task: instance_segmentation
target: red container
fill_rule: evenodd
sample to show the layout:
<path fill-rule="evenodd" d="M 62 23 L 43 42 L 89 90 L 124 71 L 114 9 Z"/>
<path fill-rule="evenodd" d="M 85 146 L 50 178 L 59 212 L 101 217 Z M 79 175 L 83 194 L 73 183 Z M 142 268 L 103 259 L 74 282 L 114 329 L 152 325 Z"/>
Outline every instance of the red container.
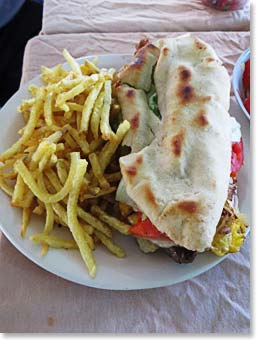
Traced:
<path fill-rule="evenodd" d="M 229 11 L 241 9 L 245 6 L 248 1 L 249 0 L 202 0 L 204 4 L 205 4 L 215 9 L 223 11 Z"/>

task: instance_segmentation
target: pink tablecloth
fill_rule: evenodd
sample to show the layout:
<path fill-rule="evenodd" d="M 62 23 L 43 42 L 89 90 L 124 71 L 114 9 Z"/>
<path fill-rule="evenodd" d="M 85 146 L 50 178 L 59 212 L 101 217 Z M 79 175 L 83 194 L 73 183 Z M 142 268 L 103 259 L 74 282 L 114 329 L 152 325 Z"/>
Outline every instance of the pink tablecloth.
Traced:
<path fill-rule="evenodd" d="M 201 0 L 139 0 L 129 0 L 125 1 L 121 0 L 72 0 L 44 0 L 44 8 L 43 25 L 42 30 L 44 34 L 67 33 L 108 32 L 169 32 L 192 31 L 246 31 L 250 29 L 250 7 L 249 2 L 242 10 L 222 12 L 205 6 Z"/>
<path fill-rule="evenodd" d="M 213 269 L 191 280 L 172 286 L 162 288 L 129 292 L 107 291 L 80 286 L 57 277 L 36 266 L 22 255 L 1 234 L 0 243 L 0 332 L 77 332 L 120 333 L 250 333 L 250 313 L 249 309 L 250 291 L 249 273 L 250 269 L 249 256 L 249 237 L 246 241 L 240 253 L 231 255 Z M 142 37 L 147 35 L 139 34 L 79 34 L 40 36 L 31 40 L 27 46 L 24 61 L 23 83 L 39 72 L 41 65 L 51 66 L 58 62 L 62 62 L 61 49 L 67 47 L 75 57 L 91 54 L 114 52 L 124 53 L 133 51 L 133 45 Z M 249 33 L 223 33 L 214 32 L 198 34 L 198 36 L 212 43 L 231 73 L 233 64 L 243 50 L 249 46 Z M 240 110 L 233 97 L 231 103 L 231 113 Z M 165 36 L 163 33 L 154 34 L 150 32 L 149 37 Z"/>
<path fill-rule="evenodd" d="M 62 51 L 66 47 L 74 57 L 78 57 L 86 55 L 113 53 L 133 53 L 136 45 L 140 39 L 144 38 L 153 39 L 165 36 L 173 36 L 178 34 L 161 32 L 155 33 L 150 32 L 146 33 L 98 33 L 42 35 L 34 38 L 28 42 L 24 57 L 22 83 L 26 82 L 40 72 L 41 65 L 52 66 L 63 60 Z M 231 73 L 235 63 L 242 51 L 249 47 L 250 43 L 250 36 L 249 32 L 202 32 L 198 33 L 191 33 L 212 44 L 222 60 L 227 69 Z"/>

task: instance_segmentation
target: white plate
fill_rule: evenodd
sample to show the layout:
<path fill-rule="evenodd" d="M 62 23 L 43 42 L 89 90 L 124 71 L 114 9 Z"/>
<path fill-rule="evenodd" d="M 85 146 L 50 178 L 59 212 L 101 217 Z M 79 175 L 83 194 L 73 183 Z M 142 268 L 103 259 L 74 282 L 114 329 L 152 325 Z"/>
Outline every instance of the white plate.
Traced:
<path fill-rule="evenodd" d="M 25 239 L 21 239 L 19 232 L 21 221 L 21 210 L 10 206 L 10 199 L 0 189 L 0 226 L 5 235 L 18 250 L 31 260 L 43 268 L 63 278 L 83 285 L 105 289 L 121 290 L 144 289 L 171 285 L 194 277 L 208 270 L 224 259 L 209 253 L 198 255 L 193 263 L 181 265 L 175 263 L 167 256 L 163 254 L 144 255 L 137 247 L 134 238 L 118 236 L 117 240 L 126 250 L 127 255 L 126 259 L 118 259 L 99 246 L 94 253 L 96 258 L 97 266 L 97 274 L 95 280 L 89 277 L 85 266 L 77 250 L 59 250 L 51 249 L 45 257 L 40 256 L 41 246 L 28 240 L 29 236 L 42 230 L 43 220 L 35 217 L 31 222 Z M 6 104 L 1 110 L 0 139 L 0 154 L 18 139 L 18 131 L 23 125 L 23 121 L 16 109 L 22 99 L 30 97 L 27 88 L 29 83 L 39 85 L 41 80 L 37 77 L 21 88 Z M 249 180 L 250 176 L 249 143 L 250 130 L 249 123 L 245 115 L 241 114 L 235 117 L 241 124 L 245 150 L 245 165 L 240 173 L 239 182 L 240 209 L 250 218 L 250 199 Z M 113 67 L 118 68 L 130 60 L 131 56 L 127 55 L 104 55 L 99 57 L 99 67 Z M 81 58 L 77 60 L 81 63 L 87 58 Z M 65 230 L 61 228 L 57 231 L 63 234 Z M 91 61 L 93 57 L 88 57 Z"/>

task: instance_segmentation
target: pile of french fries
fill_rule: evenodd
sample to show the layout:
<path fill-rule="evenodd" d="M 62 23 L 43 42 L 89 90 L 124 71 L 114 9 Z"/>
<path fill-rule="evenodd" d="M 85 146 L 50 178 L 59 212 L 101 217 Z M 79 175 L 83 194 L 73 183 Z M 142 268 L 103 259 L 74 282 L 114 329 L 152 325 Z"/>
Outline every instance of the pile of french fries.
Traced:
<path fill-rule="evenodd" d="M 45 223 L 41 233 L 32 235 L 29 239 L 42 245 L 42 255 L 46 254 L 49 247 L 71 249 L 78 249 L 88 269 L 90 276 L 94 277 L 96 273 L 96 264 L 93 254 L 96 244 L 101 243 L 111 252 L 120 258 L 125 256 L 125 251 L 112 240 L 113 228 L 124 234 L 128 234 L 129 224 L 105 211 L 108 201 L 113 200 L 117 186 L 121 177 L 116 156 L 118 148 L 129 129 L 130 125 L 128 121 L 120 121 L 116 131 L 111 127 L 110 121 L 113 116 L 117 122 L 120 109 L 113 92 L 116 73 L 114 69 L 98 69 L 95 63 L 88 61 L 81 65 L 76 62 L 66 49 L 62 54 L 70 66 L 70 71 L 64 69 L 61 64 L 52 69 L 42 67 L 41 79 L 44 85 L 38 87 L 32 84 L 29 88 L 32 98 L 27 100 L 23 100 L 18 109 L 22 114 L 26 125 L 19 132 L 22 137 L 0 156 L 0 186 L 11 198 L 11 205 L 23 209 L 22 224 L 20 234 L 24 238 L 32 213 L 45 216 Z M 60 238 L 51 234 L 56 225 L 68 228 L 71 235 L 70 240 Z M 111 167 L 116 161 L 116 166 Z M 126 211 L 129 207 L 123 207 Z"/>

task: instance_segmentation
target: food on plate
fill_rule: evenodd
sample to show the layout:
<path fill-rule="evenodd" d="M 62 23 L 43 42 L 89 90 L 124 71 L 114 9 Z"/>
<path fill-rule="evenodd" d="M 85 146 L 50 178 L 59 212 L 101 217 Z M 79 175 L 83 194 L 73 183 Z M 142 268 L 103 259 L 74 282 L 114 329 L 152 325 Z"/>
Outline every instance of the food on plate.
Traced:
<path fill-rule="evenodd" d="M 243 163 L 243 145 L 239 123 L 228 114 L 230 98 L 230 82 L 228 74 L 212 47 L 201 40 L 187 34 L 176 38 L 159 40 L 153 44 L 146 40 L 141 41 L 136 50 L 133 60 L 122 68 L 118 74 L 116 90 L 124 119 L 130 122 L 131 128 L 121 144 L 130 148 L 130 153 L 120 158 L 122 178 L 116 194 L 116 199 L 132 208 L 138 216 L 129 230 L 138 240 L 139 246 L 143 251 L 150 252 L 161 248 L 178 263 L 192 262 L 197 254 L 209 250 L 219 256 L 239 250 L 245 237 L 246 221 L 238 210 L 237 187 L 237 175 Z"/>
<path fill-rule="evenodd" d="M 23 209 L 20 236 L 25 237 L 33 213 L 45 218 L 44 227 L 30 236 L 30 240 L 42 246 L 42 255 L 46 255 L 49 248 L 74 249 L 79 251 L 91 277 L 96 275 L 95 249 L 100 243 L 119 259 L 125 257 L 125 252 L 115 241 L 116 232 L 135 239 L 140 249 L 145 253 L 164 252 L 178 263 L 191 263 L 199 253 L 210 251 L 219 256 L 238 251 L 244 241 L 247 225 L 244 217 L 238 212 L 237 175 L 244 162 L 243 144 L 239 123 L 228 114 L 229 104 L 230 82 L 227 72 L 211 46 L 189 34 L 175 38 L 159 40 L 151 44 L 146 38 L 138 43 L 133 60 L 119 70 L 98 68 L 95 62 L 87 60 L 80 66 L 66 50 L 62 53 L 69 65 L 69 70 L 58 65 L 52 69 L 42 67 L 42 86 L 29 85 L 32 98 L 23 100 L 18 109 L 24 119 L 25 125 L 19 132 L 22 137 L 0 155 L 0 188 L 11 197 L 11 206 Z M 60 229 L 68 233 L 59 233 Z M 248 81 L 245 75 L 244 82 Z"/>
<path fill-rule="evenodd" d="M 11 206 L 23 209 L 21 230 L 20 235 L 25 238 L 31 215 L 35 214 L 45 216 L 45 224 L 41 233 L 35 233 L 29 239 L 42 245 L 42 255 L 46 254 L 49 248 L 78 249 L 88 269 L 90 276 L 94 277 L 96 273 L 96 263 L 92 252 L 99 243 L 103 244 L 111 253 L 120 258 L 125 257 L 125 251 L 113 241 L 113 230 L 118 230 L 123 233 L 127 233 L 130 225 L 120 220 L 113 208 L 118 208 L 118 204 L 115 200 L 115 192 L 121 177 L 118 161 L 121 150 L 121 143 L 130 127 L 129 122 L 121 119 L 120 108 L 112 88 L 115 81 L 116 74 L 114 69 L 98 69 L 94 63 L 87 60 L 80 66 L 65 49 L 63 54 L 71 69 L 67 70 L 58 65 L 52 69 L 42 67 L 41 78 L 43 82 L 42 86 L 32 85 L 28 88 L 33 98 L 23 100 L 19 108 L 26 125 L 19 131 L 21 138 L 0 155 L 0 186 L 11 198 Z M 70 231 L 69 236 L 65 238 L 59 235 L 57 226 L 61 226 Z"/>
<path fill-rule="evenodd" d="M 249 114 L 250 114 L 250 60 L 251 59 L 247 60 L 245 64 L 244 64 L 243 81 L 244 98 L 244 105 Z"/>

